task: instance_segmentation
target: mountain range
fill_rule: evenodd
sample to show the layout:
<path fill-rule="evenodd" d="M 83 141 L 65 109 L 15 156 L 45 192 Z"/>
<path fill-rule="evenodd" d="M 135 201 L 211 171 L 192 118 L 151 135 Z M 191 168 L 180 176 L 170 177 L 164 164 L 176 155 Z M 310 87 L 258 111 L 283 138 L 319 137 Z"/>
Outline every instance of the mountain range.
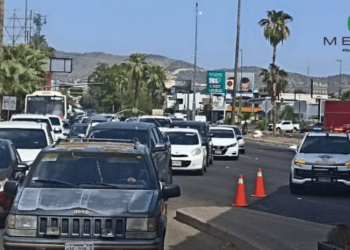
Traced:
<path fill-rule="evenodd" d="M 94 70 L 98 63 L 107 63 L 108 65 L 119 64 L 127 60 L 128 56 L 113 55 L 101 52 L 79 53 L 72 53 L 57 51 L 55 55 L 58 58 L 69 58 L 73 59 L 73 71 L 69 74 L 55 73 L 53 78 L 60 80 L 60 82 L 65 82 L 84 81 Z M 310 79 L 313 79 L 316 83 L 328 84 L 328 93 L 336 93 L 339 89 L 339 75 L 334 75 L 326 77 L 309 77 L 305 75 L 291 72 L 288 72 L 287 82 L 289 82 L 286 92 L 292 92 L 295 90 L 300 90 L 309 93 L 310 91 Z M 149 54 L 146 61 L 150 63 L 163 66 L 166 69 L 167 73 L 171 75 L 174 80 L 192 80 L 193 74 L 193 64 L 184 61 L 168 58 L 164 56 Z M 255 73 L 255 89 L 257 89 L 265 86 L 260 75 L 262 68 L 254 66 L 246 66 L 242 68 L 242 72 L 251 72 Z M 198 67 L 196 81 L 199 83 L 206 83 L 206 69 Z M 341 87 L 343 91 L 350 90 L 350 75 L 346 75 L 342 74 L 341 79 L 342 84 Z M 233 69 L 216 69 L 229 72 L 233 72 Z"/>

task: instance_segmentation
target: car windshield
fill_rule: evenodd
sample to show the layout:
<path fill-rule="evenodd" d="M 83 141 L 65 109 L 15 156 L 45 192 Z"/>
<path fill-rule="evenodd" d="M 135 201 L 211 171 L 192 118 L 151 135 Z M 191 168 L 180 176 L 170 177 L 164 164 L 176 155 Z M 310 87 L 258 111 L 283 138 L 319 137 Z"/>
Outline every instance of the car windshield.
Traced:
<path fill-rule="evenodd" d="M 11 140 L 17 149 L 41 149 L 47 146 L 47 141 L 46 136 L 44 130 L 40 129 L 0 129 L 0 138 L 2 139 L 6 139 Z"/>
<path fill-rule="evenodd" d="M 324 154 L 350 154 L 350 142 L 348 138 L 349 137 L 327 136 L 307 136 L 300 150 L 300 153 Z"/>
<path fill-rule="evenodd" d="M 210 132 L 213 136 L 213 138 L 233 138 L 235 137 L 233 131 L 234 130 L 227 130 L 215 129 L 211 129 Z"/>
<path fill-rule="evenodd" d="M 48 118 L 50 119 L 52 125 L 55 126 L 60 126 L 61 125 L 60 122 L 59 118 L 53 117 Z"/>
<path fill-rule="evenodd" d="M 9 167 L 9 156 L 10 156 L 8 148 L 4 145 L 0 145 L 0 169 L 4 169 Z"/>
<path fill-rule="evenodd" d="M 82 188 L 96 188 L 145 189 L 155 189 L 155 179 L 151 173 L 148 161 L 141 155 L 122 154 L 99 152 L 94 152 L 92 155 L 91 152 L 68 152 L 54 153 L 48 152 L 41 155 L 33 167 L 33 171 L 28 176 L 27 186 L 37 188 L 69 188 L 73 187 Z"/>
<path fill-rule="evenodd" d="M 198 145 L 199 143 L 199 139 L 197 134 L 192 132 L 166 132 L 165 135 L 167 135 L 169 138 L 172 145 Z"/>
<path fill-rule="evenodd" d="M 91 134 L 90 138 L 98 138 L 113 139 L 138 140 L 141 144 L 148 145 L 148 140 L 147 131 L 143 130 L 120 129 L 107 129 L 105 130 L 93 130 Z"/>
<path fill-rule="evenodd" d="M 85 134 L 87 129 L 87 126 L 73 126 L 71 130 L 71 134 L 72 136 L 76 136 L 80 134 Z"/>
<path fill-rule="evenodd" d="M 83 118 L 81 122 L 82 123 L 88 123 L 89 122 L 89 118 Z"/>
<path fill-rule="evenodd" d="M 202 137 L 202 138 L 206 138 L 207 137 L 206 128 L 203 124 L 203 126 L 199 125 L 180 125 L 176 124 L 176 125 L 171 124 L 170 127 L 173 128 L 188 128 L 195 129 L 199 132 Z"/>
<path fill-rule="evenodd" d="M 52 130 L 51 124 L 49 119 L 31 118 L 13 118 L 11 121 L 32 122 L 38 122 L 45 123 L 48 127 L 51 132 Z"/>

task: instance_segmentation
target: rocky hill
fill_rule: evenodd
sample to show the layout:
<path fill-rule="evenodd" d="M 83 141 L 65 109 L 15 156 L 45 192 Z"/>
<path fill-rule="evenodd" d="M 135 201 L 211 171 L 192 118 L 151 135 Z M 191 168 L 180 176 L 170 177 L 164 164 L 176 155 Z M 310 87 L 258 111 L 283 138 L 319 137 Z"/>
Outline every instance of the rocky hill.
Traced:
<path fill-rule="evenodd" d="M 100 52 L 84 53 L 70 53 L 58 51 L 56 53 L 56 57 L 63 58 L 73 58 L 73 72 L 70 74 L 55 74 L 55 78 L 65 82 L 72 82 L 79 79 L 87 79 L 88 77 L 93 71 L 98 63 L 106 63 L 110 65 L 119 64 L 127 60 L 128 56 L 113 55 Z M 163 66 L 168 73 L 172 74 L 174 79 L 185 80 L 191 80 L 193 76 L 193 64 L 183 61 L 171 59 L 163 56 L 148 54 L 147 62 Z M 296 89 L 301 90 L 306 92 L 310 92 L 310 85 L 308 80 L 308 76 L 292 72 L 288 72 L 288 79 L 289 84 L 287 89 L 290 93 Z M 321 77 L 309 77 L 314 79 L 314 81 L 319 83 L 328 84 L 328 89 L 329 93 L 337 92 L 339 88 L 339 75 L 333 75 L 335 76 Z M 255 72 L 255 89 L 265 86 L 264 85 L 259 75 L 262 69 L 262 68 L 253 66 L 249 67 L 243 67 L 243 72 Z M 206 73 L 204 68 L 198 68 L 197 78 L 197 82 L 202 83 L 206 83 Z M 350 90 L 350 75 L 342 75 L 342 90 Z M 233 72 L 233 69 L 221 69 L 229 72 Z"/>

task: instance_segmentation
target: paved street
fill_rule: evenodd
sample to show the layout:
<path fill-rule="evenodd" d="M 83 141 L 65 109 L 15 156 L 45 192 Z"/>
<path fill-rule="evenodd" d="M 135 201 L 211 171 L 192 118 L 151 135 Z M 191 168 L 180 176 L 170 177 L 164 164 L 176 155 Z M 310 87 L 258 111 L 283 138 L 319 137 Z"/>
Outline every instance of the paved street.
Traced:
<path fill-rule="evenodd" d="M 233 201 L 239 173 L 243 174 L 246 192 L 249 205 L 247 209 L 251 209 L 325 224 L 350 223 L 350 219 L 348 215 L 348 209 L 350 205 L 350 199 L 346 192 L 342 191 L 332 192 L 325 190 L 314 190 L 301 196 L 296 196 L 289 193 L 288 181 L 289 175 L 290 162 L 293 157 L 293 153 L 288 151 L 287 147 L 281 148 L 265 144 L 257 143 L 247 142 L 247 149 L 245 155 L 241 155 L 239 161 L 216 160 L 214 165 L 212 165 L 204 176 L 197 176 L 184 172 L 175 173 L 174 183 L 180 185 L 182 193 L 181 197 L 170 201 L 168 206 L 169 222 L 166 243 L 168 250 L 193 249 L 207 250 L 218 249 L 224 249 L 233 250 L 233 247 L 213 237 L 207 235 L 179 222 L 174 219 L 176 209 L 184 207 L 209 206 L 229 206 Z M 262 167 L 265 184 L 265 188 L 268 196 L 263 199 L 256 199 L 249 196 L 253 193 L 255 182 L 256 174 L 258 167 Z M 235 209 L 245 209 L 243 208 L 232 208 Z"/>

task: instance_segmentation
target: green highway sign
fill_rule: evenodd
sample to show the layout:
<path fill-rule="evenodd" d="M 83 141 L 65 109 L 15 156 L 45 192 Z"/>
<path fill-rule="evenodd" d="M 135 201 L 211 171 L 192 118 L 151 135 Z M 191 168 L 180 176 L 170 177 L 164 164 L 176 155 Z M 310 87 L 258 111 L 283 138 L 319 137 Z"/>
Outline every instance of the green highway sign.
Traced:
<path fill-rule="evenodd" d="M 82 96 L 83 94 L 83 88 L 75 87 L 73 87 L 69 89 L 70 95 L 73 96 Z"/>
<path fill-rule="evenodd" d="M 207 71 L 207 93 L 215 93 L 224 94 L 225 92 L 225 83 L 226 85 L 225 71 Z"/>

